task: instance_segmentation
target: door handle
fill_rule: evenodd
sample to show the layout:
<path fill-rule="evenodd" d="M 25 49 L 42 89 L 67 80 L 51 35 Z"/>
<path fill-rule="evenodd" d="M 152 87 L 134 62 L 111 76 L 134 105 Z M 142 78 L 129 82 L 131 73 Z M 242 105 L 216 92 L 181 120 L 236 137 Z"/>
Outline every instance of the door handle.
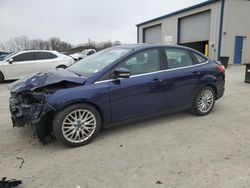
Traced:
<path fill-rule="evenodd" d="M 163 81 L 163 80 L 156 78 L 154 78 L 152 82 L 157 83 L 162 83 Z"/>
<path fill-rule="evenodd" d="M 202 73 L 199 71 L 193 71 L 193 75 L 200 75 Z"/>

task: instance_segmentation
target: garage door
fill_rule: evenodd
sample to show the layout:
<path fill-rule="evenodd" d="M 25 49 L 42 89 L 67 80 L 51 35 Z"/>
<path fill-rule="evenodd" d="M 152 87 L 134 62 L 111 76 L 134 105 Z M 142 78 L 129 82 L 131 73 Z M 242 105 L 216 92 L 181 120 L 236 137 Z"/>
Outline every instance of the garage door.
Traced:
<path fill-rule="evenodd" d="M 161 43 L 162 33 L 162 29 L 161 25 L 155 25 L 157 26 L 148 27 L 150 28 L 145 28 L 143 31 L 143 42 L 146 43 Z"/>
<path fill-rule="evenodd" d="M 206 11 L 201 13 L 179 19 L 179 43 L 186 43 L 202 41 L 207 41 L 209 40 L 210 30 L 210 25 L 211 15 L 210 11 Z"/>

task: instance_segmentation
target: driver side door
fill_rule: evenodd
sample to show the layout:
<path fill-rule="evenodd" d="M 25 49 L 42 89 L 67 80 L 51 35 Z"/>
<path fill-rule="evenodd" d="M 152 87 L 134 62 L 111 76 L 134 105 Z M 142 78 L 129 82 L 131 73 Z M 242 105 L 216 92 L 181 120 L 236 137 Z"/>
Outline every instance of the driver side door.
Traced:
<path fill-rule="evenodd" d="M 110 81 L 110 102 L 112 114 L 112 121 L 113 123 L 125 120 L 133 119 L 150 114 L 160 111 L 165 110 L 165 98 L 166 100 L 163 84 L 163 80 L 165 72 L 162 72 L 162 62 L 161 53 L 159 49 L 150 49 L 138 53 L 132 56 L 120 64 L 117 68 L 126 68 L 130 71 L 131 77 L 122 79 L 117 79 Z"/>

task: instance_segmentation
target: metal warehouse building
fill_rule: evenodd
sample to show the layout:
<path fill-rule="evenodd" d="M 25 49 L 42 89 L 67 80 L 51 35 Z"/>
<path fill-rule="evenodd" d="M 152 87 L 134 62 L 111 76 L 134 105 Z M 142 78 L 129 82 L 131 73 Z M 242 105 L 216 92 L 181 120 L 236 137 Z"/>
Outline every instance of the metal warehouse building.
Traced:
<path fill-rule="evenodd" d="M 250 0 L 210 0 L 169 14 L 144 22 L 137 25 L 137 43 L 163 43 L 184 45 L 196 49 L 210 57 L 210 58 L 217 59 L 222 56 L 230 57 L 229 64 L 237 64 L 250 63 Z"/>

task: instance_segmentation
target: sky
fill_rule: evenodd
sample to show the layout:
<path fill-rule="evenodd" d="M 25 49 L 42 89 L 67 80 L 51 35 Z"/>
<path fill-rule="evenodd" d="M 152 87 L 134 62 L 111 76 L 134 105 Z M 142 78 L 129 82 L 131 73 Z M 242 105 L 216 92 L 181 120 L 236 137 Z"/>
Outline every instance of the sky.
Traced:
<path fill-rule="evenodd" d="M 75 44 L 84 43 L 88 41 L 88 39 L 98 42 L 110 40 L 113 41 L 118 40 L 124 43 L 136 43 L 137 32 L 136 31 L 136 24 L 155 18 L 198 3 L 206 1 L 207 0 L 0 0 L 0 42 L 5 42 L 15 37 L 26 36 L 30 39 L 38 38 L 47 39 L 50 37 L 58 37 L 62 40 Z"/>

